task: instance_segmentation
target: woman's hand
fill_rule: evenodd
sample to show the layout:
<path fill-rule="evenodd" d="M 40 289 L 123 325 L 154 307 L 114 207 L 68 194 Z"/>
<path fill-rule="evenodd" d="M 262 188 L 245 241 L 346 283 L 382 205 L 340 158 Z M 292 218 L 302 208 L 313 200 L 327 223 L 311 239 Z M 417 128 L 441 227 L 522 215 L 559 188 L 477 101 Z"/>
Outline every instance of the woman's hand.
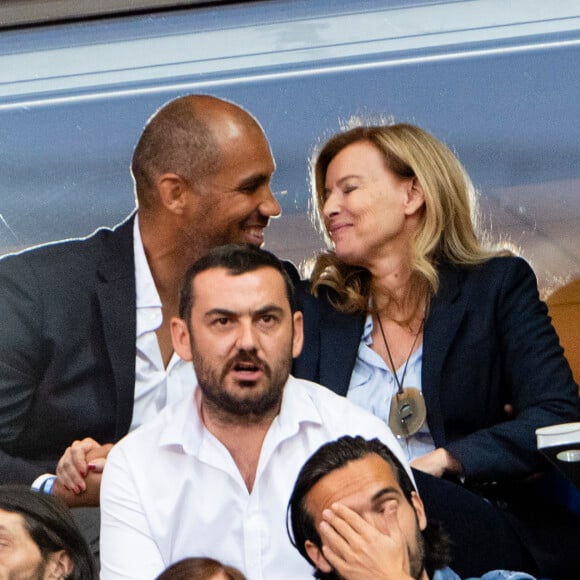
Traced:
<path fill-rule="evenodd" d="M 67 489 L 76 494 L 83 492 L 86 488 L 86 484 L 85 479 L 91 471 L 98 473 L 102 473 L 105 460 L 113 444 L 108 444 L 102 445 L 90 438 L 86 438 L 82 440 L 75 441 L 68 447 L 58 463 L 56 473 L 60 483 Z"/>
<path fill-rule="evenodd" d="M 69 507 L 99 506 L 101 476 L 108 454 L 114 444 L 106 444 L 102 445 L 90 438 L 74 442 L 68 447 L 58 463 L 56 471 L 57 478 L 54 484 L 52 493 L 65 501 Z"/>
<path fill-rule="evenodd" d="M 445 474 L 451 474 L 459 476 L 463 475 L 463 469 L 461 463 L 444 448 L 438 448 L 426 454 L 413 460 L 410 464 L 414 468 L 432 475 L 436 477 L 441 477 Z"/>

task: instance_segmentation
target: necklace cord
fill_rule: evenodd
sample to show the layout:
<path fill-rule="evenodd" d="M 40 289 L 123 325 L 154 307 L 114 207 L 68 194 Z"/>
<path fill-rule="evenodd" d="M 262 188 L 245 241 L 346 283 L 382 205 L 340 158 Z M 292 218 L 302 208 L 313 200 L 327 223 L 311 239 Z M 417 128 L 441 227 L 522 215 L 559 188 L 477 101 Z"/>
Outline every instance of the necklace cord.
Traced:
<path fill-rule="evenodd" d="M 390 349 L 387 341 L 386 336 L 379 313 L 377 313 L 377 319 L 381 333 L 395 379 L 397 386 L 397 394 L 400 395 L 404 392 L 403 386 L 409 361 L 411 357 L 418 339 L 418 337 L 422 330 L 425 318 L 421 321 L 421 324 L 415 336 L 408 355 L 406 359 L 401 380 L 399 380 Z"/>

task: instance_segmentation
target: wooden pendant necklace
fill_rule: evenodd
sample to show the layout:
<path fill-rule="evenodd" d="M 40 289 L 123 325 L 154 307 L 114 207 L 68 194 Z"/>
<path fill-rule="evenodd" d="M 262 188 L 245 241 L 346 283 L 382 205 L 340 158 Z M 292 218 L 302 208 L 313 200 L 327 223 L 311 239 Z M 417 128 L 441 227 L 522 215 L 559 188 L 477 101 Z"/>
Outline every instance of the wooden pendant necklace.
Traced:
<path fill-rule="evenodd" d="M 408 364 L 424 324 L 424 317 L 415 337 L 405 363 L 401 380 L 399 380 L 398 376 L 380 317 L 377 313 L 377 319 L 381 333 L 397 386 L 397 392 L 392 400 L 389 415 L 389 426 L 396 437 L 408 437 L 416 434 L 425 422 L 426 418 L 426 406 L 421 391 L 415 387 L 404 387 L 404 382 Z"/>

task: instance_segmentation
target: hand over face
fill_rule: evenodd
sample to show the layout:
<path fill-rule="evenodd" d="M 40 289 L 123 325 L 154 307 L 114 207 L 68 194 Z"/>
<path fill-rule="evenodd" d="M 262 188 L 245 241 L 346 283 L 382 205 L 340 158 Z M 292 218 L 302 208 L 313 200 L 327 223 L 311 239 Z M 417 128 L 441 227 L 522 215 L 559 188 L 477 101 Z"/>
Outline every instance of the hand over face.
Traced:
<path fill-rule="evenodd" d="M 409 570 L 409 555 L 406 541 L 401 531 L 397 517 L 397 501 L 390 501 L 385 503 L 383 515 L 386 533 L 378 529 L 354 511 L 337 502 L 323 512 L 323 520 L 320 525 L 320 533 L 323 546 L 322 553 L 331 566 L 346 580 L 397 580 L 410 579 Z"/>

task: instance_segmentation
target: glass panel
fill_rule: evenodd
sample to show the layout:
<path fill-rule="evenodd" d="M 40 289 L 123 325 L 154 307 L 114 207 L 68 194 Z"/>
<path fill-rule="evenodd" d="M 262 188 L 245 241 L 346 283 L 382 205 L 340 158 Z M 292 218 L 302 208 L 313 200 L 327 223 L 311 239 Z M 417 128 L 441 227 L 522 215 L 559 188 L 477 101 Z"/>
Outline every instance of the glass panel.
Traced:
<path fill-rule="evenodd" d="M 206 92 L 235 101 L 257 115 L 271 141 L 278 166 L 274 187 L 287 193 L 280 198 L 285 216 L 273 223 L 267 237 L 267 248 L 299 264 L 323 246 L 308 219 L 309 197 L 307 178 L 309 150 L 354 114 L 371 120 L 380 116 L 418 124 L 449 144 L 466 166 L 480 192 L 484 217 L 496 238 L 509 237 L 533 264 L 544 291 L 580 274 L 580 138 L 578 76 L 580 57 L 580 9 L 575 2 L 561 2 L 547 20 L 540 7 L 522 14 L 498 8 L 506 3 L 483 0 L 476 2 L 391 3 L 377 2 L 317 2 L 314 13 L 305 2 L 276 2 L 218 7 L 164 14 L 5 33 L 0 38 L 0 254 L 48 241 L 87 234 L 100 226 L 117 224 L 135 207 L 128 167 L 133 147 L 148 116 L 166 100 L 187 92 Z"/>

